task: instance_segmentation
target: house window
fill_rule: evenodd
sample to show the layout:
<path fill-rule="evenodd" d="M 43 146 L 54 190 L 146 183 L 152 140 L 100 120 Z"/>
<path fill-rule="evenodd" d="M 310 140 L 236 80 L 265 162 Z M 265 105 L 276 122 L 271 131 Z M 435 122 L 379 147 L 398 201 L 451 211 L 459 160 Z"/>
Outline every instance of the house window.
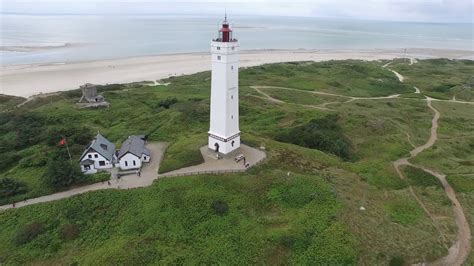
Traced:
<path fill-rule="evenodd" d="M 133 161 L 133 165 L 136 166 L 136 163 L 134 159 Z"/>
<path fill-rule="evenodd" d="M 234 146 L 235 141 L 232 141 L 231 144 L 233 148 Z"/>
<path fill-rule="evenodd" d="M 105 161 L 99 161 L 99 166 L 105 166 Z"/>
<path fill-rule="evenodd" d="M 221 60 L 221 56 L 217 56 L 217 60 Z"/>
<path fill-rule="evenodd" d="M 234 69 L 232 65 L 231 68 L 232 71 Z"/>
<path fill-rule="evenodd" d="M 92 158 L 92 155 L 90 154 L 89 153 L 88 158 Z"/>
<path fill-rule="evenodd" d="M 98 158 L 98 155 L 96 154 L 95 153 L 94 158 Z"/>
<path fill-rule="evenodd" d="M 231 119 L 233 119 L 233 115 L 231 115 Z"/>
<path fill-rule="evenodd" d="M 231 95 L 231 99 L 233 99 L 233 95 Z"/>
<path fill-rule="evenodd" d="M 126 160 L 125 162 L 125 166 L 128 166 L 128 162 Z"/>
<path fill-rule="evenodd" d="M 220 50 L 222 48 L 218 47 L 217 46 L 217 50 Z"/>
<path fill-rule="evenodd" d="M 88 171 L 89 169 L 90 171 L 90 166 L 89 165 L 85 165 L 84 168 L 84 170 Z"/>

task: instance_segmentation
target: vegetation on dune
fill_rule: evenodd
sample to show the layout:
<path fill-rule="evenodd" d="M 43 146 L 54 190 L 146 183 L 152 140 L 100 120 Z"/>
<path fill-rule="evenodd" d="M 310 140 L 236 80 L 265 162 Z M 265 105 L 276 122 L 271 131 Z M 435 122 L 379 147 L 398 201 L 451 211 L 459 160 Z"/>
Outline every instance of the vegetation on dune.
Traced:
<path fill-rule="evenodd" d="M 412 65 L 407 64 L 407 60 L 399 59 L 389 66 L 404 75 L 406 83 L 419 88 L 425 94 L 434 98 L 445 99 L 452 99 L 456 94 L 456 99 L 470 101 L 474 101 L 474 85 L 472 81 L 474 77 L 474 65 L 473 61 L 469 60 L 432 59 L 424 60 Z"/>
<path fill-rule="evenodd" d="M 46 166 L 47 168 L 46 172 L 43 177 L 44 181 L 47 185 L 55 190 L 59 190 L 67 188 L 71 186 L 71 185 L 84 183 L 87 179 L 86 175 L 81 172 L 79 166 L 77 162 L 72 162 L 68 161 L 67 155 L 61 154 L 54 154 L 49 160 Z"/>
<path fill-rule="evenodd" d="M 53 262 L 88 264 L 125 264 L 134 263 L 147 264 L 153 262 L 188 264 L 242 264 L 262 262 L 335 264 L 333 263 L 354 264 L 357 254 L 354 248 L 355 241 L 344 225 L 334 220 L 340 206 L 327 184 L 318 176 L 300 175 L 289 178 L 282 172 L 271 171 L 266 174 L 256 175 L 203 176 L 192 178 L 163 179 L 146 189 L 123 191 L 99 191 L 60 201 L 0 213 L 2 224 L 0 257 L 4 263 Z M 270 191 L 287 187 L 295 192 L 291 198 L 276 198 L 257 191 Z M 296 204 L 291 202 L 292 197 L 306 198 Z M 38 217 L 36 221 L 30 222 L 31 217 Z M 73 254 L 67 250 L 76 250 Z"/>
<path fill-rule="evenodd" d="M 413 145 L 421 145 L 428 139 L 433 113 L 413 90 L 415 78 L 422 77 L 426 83 L 434 71 L 446 71 L 442 62 L 423 60 L 409 67 L 407 61 L 396 61 L 391 66 L 407 78 L 407 85 L 399 82 L 393 73 L 381 66 L 387 62 L 365 62 L 349 60 L 315 63 L 308 62 L 273 64 L 240 70 L 240 121 L 243 141 L 254 146 L 265 146 L 268 158 L 265 163 L 243 174 L 162 179 L 143 189 L 98 191 L 59 201 L 0 212 L 0 264 L 256 264 L 365 264 L 369 265 L 415 263 L 444 255 L 454 238 L 454 223 L 449 203 L 433 177 L 411 168 L 404 168 L 407 180 L 400 180 L 392 165 L 393 161 L 408 155 Z M 198 148 L 206 144 L 209 114 L 210 71 L 192 75 L 168 78 L 169 85 L 117 84 L 99 87 L 99 91 L 112 105 L 107 109 L 76 109 L 74 103 L 80 96 L 79 90 L 33 100 L 11 111 L 0 113 L 0 181 L 7 177 L 7 194 L 2 194 L 1 204 L 47 194 L 77 182 L 91 182 L 108 178 L 103 173 L 91 176 L 85 181 L 79 175 L 72 179 L 60 178 L 51 183 L 45 182 L 46 177 L 68 176 L 76 170 L 66 166 L 56 169 L 51 161 L 59 153 L 62 165 L 70 161 L 63 148 L 56 145 L 63 136 L 67 137 L 74 164 L 97 130 L 117 145 L 129 134 L 147 134 L 150 141 L 167 141 L 169 145 L 160 168 L 161 173 L 203 162 Z M 473 166 L 472 107 L 457 104 L 433 102 L 433 106 L 442 112 L 438 131 L 440 138 L 432 149 L 426 150 L 410 162 L 446 172 L 450 184 L 463 193 L 460 198 L 472 222 L 473 191 L 469 185 Z M 369 97 L 402 94 L 403 99 L 358 100 L 328 105 L 333 111 L 324 111 L 303 106 L 339 101 L 338 97 L 314 95 L 313 90 L 349 96 Z M 439 232 L 408 191 L 409 183 L 436 219 L 446 239 L 440 241 Z M 446 61 L 463 71 L 451 73 L 450 83 L 459 86 L 465 80 L 466 70 L 473 68 L 466 61 Z M 267 94 L 288 104 L 277 104 L 255 96 L 263 96 L 250 87 L 256 85 L 293 88 L 299 91 L 270 88 L 261 89 Z M 438 93 L 449 98 L 452 90 Z M 433 75 L 434 82 L 439 82 L 439 76 Z"/>
<path fill-rule="evenodd" d="M 438 179 L 434 176 L 420 169 L 411 166 L 407 166 L 403 168 L 403 170 L 404 174 L 407 178 L 410 185 L 415 186 L 427 187 L 432 186 L 440 188 L 442 188 L 442 185 Z"/>
<path fill-rule="evenodd" d="M 22 194 L 22 193 L 26 192 L 26 185 L 23 183 L 19 181 L 6 177 L 0 179 L 0 195 L 2 198 L 6 198 L 11 197 L 18 194 Z"/>
<path fill-rule="evenodd" d="M 20 104 L 26 100 L 25 98 L 21 97 L 12 96 L 8 95 L 0 94 L 0 112 L 12 109 L 13 108 L 19 104 Z"/>
<path fill-rule="evenodd" d="M 347 60 L 343 61 L 330 61 L 314 63 L 310 62 L 296 62 L 277 64 L 263 65 L 242 70 L 239 74 L 241 78 L 240 85 L 261 85 L 296 88 L 306 90 L 327 92 L 351 96 L 365 97 L 376 96 L 385 96 L 391 94 L 412 92 L 412 89 L 399 81 L 388 69 L 381 68 L 381 64 L 356 60 Z"/>
<path fill-rule="evenodd" d="M 282 130 L 278 132 L 275 138 L 276 140 L 288 143 L 292 143 L 304 147 L 321 150 L 335 155 L 347 160 L 351 159 L 352 155 L 350 140 L 343 134 L 341 127 L 337 123 L 338 118 L 337 115 L 329 115 L 319 119 L 314 119 L 303 125 L 290 129 Z"/>

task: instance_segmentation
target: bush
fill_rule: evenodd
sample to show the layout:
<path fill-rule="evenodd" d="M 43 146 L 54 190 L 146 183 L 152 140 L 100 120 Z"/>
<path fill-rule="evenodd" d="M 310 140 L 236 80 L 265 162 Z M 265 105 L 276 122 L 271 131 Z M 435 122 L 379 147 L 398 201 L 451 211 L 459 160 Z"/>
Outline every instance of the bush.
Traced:
<path fill-rule="evenodd" d="M 72 240 L 76 239 L 79 235 L 80 232 L 79 227 L 78 225 L 72 224 L 67 224 L 63 226 L 62 226 L 60 230 L 60 235 L 61 239 L 66 240 Z"/>
<path fill-rule="evenodd" d="M 25 244 L 31 241 L 41 234 L 45 231 L 43 224 L 36 222 L 34 222 L 26 225 L 18 231 L 14 237 L 13 242 L 16 245 L 20 245 Z"/>
<path fill-rule="evenodd" d="M 44 174 L 43 179 L 46 185 L 57 191 L 68 187 L 72 185 L 82 183 L 86 181 L 85 175 L 81 172 L 79 167 L 76 162 L 70 162 L 66 156 L 56 154 L 58 155 L 54 155 L 48 160 L 46 173 Z M 64 151 L 61 152 L 64 153 Z"/>
<path fill-rule="evenodd" d="M 333 154 L 340 157 L 345 160 L 348 160 L 352 158 L 351 144 L 349 140 L 343 135 L 341 127 L 336 123 L 338 118 L 337 115 L 330 115 L 323 118 L 312 120 L 306 124 L 287 130 L 283 130 L 277 134 L 275 140 L 283 142 L 290 143 L 304 147 L 316 149 Z"/>
<path fill-rule="evenodd" d="M 93 135 L 89 129 L 85 127 L 70 126 L 66 127 L 62 126 L 56 126 L 49 129 L 47 135 L 46 140 L 48 145 L 53 146 L 57 146 L 60 140 L 65 136 L 69 146 L 71 146 L 75 144 L 80 145 L 86 145 L 90 142 L 93 137 Z"/>
<path fill-rule="evenodd" d="M 19 194 L 25 193 L 27 190 L 26 185 L 20 182 L 10 178 L 3 178 L 1 179 L 0 180 L 0 197 L 2 198 L 6 198 Z"/>
<path fill-rule="evenodd" d="M 401 257 L 397 256 L 395 257 L 394 257 L 390 260 L 389 265 L 390 266 L 400 266 L 404 265 L 404 259 Z"/>
<path fill-rule="evenodd" d="M 162 107 L 166 109 L 169 109 L 170 106 L 178 102 L 177 98 L 175 97 L 168 97 L 167 99 L 163 100 L 160 101 L 158 105 L 160 107 Z"/>
<path fill-rule="evenodd" d="M 229 208 L 228 203 L 222 200 L 215 200 L 211 205 L 211 207 L 217 215 L 222 216 L 226 215 L 228 212 Z"/>
<path fill-rule="evenodd" d="M 2 153 L 0 156 L 2 158 L 0 161 L 0 170 L 5 170 L 10 167 L 17 163 L 20 158 L 16 152 L 5 152 L 7 153 Z"/>
<path fill-rule="evenodd" d="M 406 166 L 403 171 L 408 180 L 409 184 L 415 186 L 420 186 L 425 187 L 434 186 L 442 188 L 442 185 L 436 177 L 420 169 L 410 166 Z"/>

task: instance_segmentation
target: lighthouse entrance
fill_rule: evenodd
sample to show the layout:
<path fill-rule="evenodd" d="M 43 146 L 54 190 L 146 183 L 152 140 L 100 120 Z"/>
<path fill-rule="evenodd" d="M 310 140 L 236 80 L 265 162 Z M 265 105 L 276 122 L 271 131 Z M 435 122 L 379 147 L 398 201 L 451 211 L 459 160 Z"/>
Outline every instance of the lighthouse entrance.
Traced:
<path fill-rule="evenodd" d="M 214 147 L 215 145 L 215 151 L 216 153 L 219 152 L 219 144 L 217 143 L 215 143 Z"/>

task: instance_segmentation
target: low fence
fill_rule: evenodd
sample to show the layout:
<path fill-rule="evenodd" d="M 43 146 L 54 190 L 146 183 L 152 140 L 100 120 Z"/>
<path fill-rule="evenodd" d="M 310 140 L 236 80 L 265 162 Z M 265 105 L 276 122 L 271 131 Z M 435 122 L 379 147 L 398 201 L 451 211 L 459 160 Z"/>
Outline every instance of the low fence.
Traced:
<path fill-rule="evenodd" d="M 159 178 L 164 177 L 172 177 L 187 176 L 194 175 L 215 174 L 236 173 L 246 172 L 249 168 L 259 165 L 267 158 L 265 157 L 258 161 L 252 164 L 247 168 L 243 169 L 227 169 L 217 170 L 197 171 L 193 171 L 178 173 L 172 173 L 172 172 L 161 174 L 158 175 Z"/>

